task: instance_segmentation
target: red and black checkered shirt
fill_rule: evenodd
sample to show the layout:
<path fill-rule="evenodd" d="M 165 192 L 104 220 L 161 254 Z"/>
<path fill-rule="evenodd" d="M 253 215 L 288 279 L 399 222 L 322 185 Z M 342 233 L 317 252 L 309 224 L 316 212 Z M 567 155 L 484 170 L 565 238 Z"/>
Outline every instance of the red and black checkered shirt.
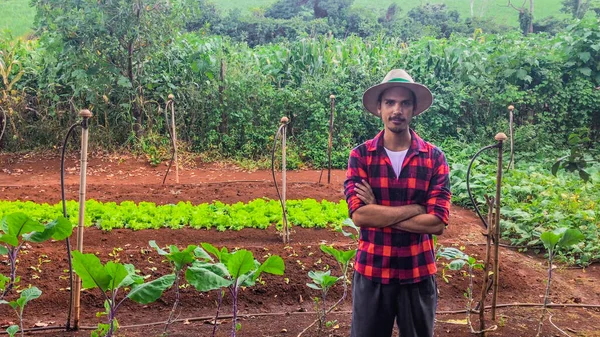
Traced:
<path fill-rule="evenodd" d="M 363 179 L 369 183 L 373 191 L 377 204 L 387 206 L 401 206 L 411 204 L 419 204 L 425 206 L 428 214 L 436 215 L 444 224 L 448 224 L 451 193 L 449 179 L 449 169 L 443 152 L 433 145 L 423 140 L 411 129 L 412 142 L 403 163 L 400 175 L 397 179 L 391 163 L 383 146 L 383 130 L 374 138 L 351 150 L 344 187 L 350 215 L 359 208 L 366 204 L 356 196 L 355 184 Z M 428 234 L 416 234 L 390 228 L 361 227 L 358 251 L 355 264 L 355 270 L 375 282 L 386 284 L 395 283 L 400 284 L 415 283 L 437 273 L 432 236 Z"/>

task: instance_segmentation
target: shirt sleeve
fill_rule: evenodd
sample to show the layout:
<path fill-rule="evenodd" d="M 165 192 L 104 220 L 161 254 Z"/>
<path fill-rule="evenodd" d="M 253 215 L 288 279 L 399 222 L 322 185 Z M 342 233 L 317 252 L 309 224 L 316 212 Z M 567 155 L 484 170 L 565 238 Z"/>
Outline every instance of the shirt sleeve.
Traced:
<path fill-rule="evenodd" d="M 427 214 L 435 215 L 446 225 L 448 226 L 451 195 L 449 173 L 449 168 L 443 152 L 439 151 L 439 155 L 437 157 L 435 162 L 434 173 L 431 179 L 429 189 L 428 191 L 426 204 Z"/>
<path fill-rule="evenodd" d="M 363 180 L 367 180 L 367 174 L 366 165 L 364 159 L 360 154 L 357 148 L 356 148 L 351 151 L 348 163 L 348 166 L 346 174 L 346 179 L 344 183 L 344 190 L 349 211 L 349 217 L 352 218 L 352 214 L 359 208 L 365 205 L 365 203 L 357 197 L 355 190 L 355 184 Z"/>

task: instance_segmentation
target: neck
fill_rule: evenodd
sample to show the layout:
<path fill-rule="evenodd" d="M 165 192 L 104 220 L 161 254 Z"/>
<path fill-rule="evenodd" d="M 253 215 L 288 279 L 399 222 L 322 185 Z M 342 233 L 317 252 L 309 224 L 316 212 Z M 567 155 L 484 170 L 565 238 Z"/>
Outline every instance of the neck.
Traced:
<path fill-rule="evenodd" d="M 407 150 L 411 145 L 412 138 L 408 127 L 406 130 L 400 133 L 395 133 L 388 130 L 384 131 L 384 147 L 391 151 L 400 151 Z"/>

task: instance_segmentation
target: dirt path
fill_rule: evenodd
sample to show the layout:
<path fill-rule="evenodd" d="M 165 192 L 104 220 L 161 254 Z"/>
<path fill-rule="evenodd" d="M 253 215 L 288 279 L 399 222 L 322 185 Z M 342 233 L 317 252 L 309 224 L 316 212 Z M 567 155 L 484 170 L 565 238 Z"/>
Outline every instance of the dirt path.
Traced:
<path fill-rule="evenodd" d="M 353 243 L 338 233 L 327 230 L 295 228 L 290 247 L 283 247 L 277 232 L 272 227 L 268 230 L 245 229 L 238 232 L 223 232 L 187 229 L 175 230 L 164 229 L 133 232 L 129 230 L 100 231 L 92 228 L 85 233 L 85 252 L 94 252 L 104 261 L 114 259 L 133 264 L 145 275 L 155 277 L 169 272 L 169 268 L 148 245 L 148 240 L 157 240 L 159 245 L 176 244 L 180 246 L 208 241 L 219 246 L 247 248 L 260 260 L 268 253 L 281 255 L 287 264 L 284 277 L 267 276 L 254 288 L 247 288 L 240 294 L 241 313 L 251 315 L 243 320 L 239 336 L 295 336 L 314 319 L 312 299 L 317 293 L 305 286 L 308 270 L 324 269 L 328 264 L 334 273 L 338 272 L 335 262 L 320 252 L 320 243 L 348 246 Z M 164 167 L 150 168 L 145 162 L 125 157 L 105 157 L 101 159 L 90 158 L 88 197 L 103 201 L 151 201 L 161 204 L 187 200 L 197 203 L 218 200 L 228 203 L 251 200 L 260 197 L 276 198 L 269 171 L 246 172 L 229 165 L 209 164 L 181 171 L 181 184 L 161 185 Z M 63 270 L 67 267 L 63 242 L 27 245 L 19 261 L 19 272 L 22 277 L 21 286 L 36 285 L 44 292 L 41 299 L 32 302 L 25 312 L 26 327 L 31 327 L 37 322 L 53 325 L 65 324 L 68 303 L 68 283 Z M 0 199 L 56 203 L 59 199 L 59 162 L 57 158 L 23 157 L 0 155 Z M 546 269 L 544 260 L 534 255 L 520 253 L 513 249 L 502 248 L 499 303 L 541 303 L 545 287 Z M 586 269 L 556 268 L 551 301 L 563 304 L 600 304 L 600 268 L 596 264 Z M 453 206 L 449 228 L 438 240 L 444 246 L 465 247 L 466 253 L 483 259 L 484 238 L 478 219 L 471 211 Z M 317 183 L 321 171 L 301 171 L 288 174 L 290 199 L 311 198 L 337 201 L 343 198 L 344 171 L 333 171 L 331 185 Z M 565 308 L 551 310 L 553 322 L 572 336 L 600 336 L 600 313 L 598 309 Z M 488 336 L 534 336 L 541 309 L 509 307 L 499 309 L 498 329 Z M 145 306 L 128 303 L 118 313 L 120 325 L 126 325 L 162 321 L 166 319 L 174 300 L 173 292 L 169 291 L 158 302 Z M 446 272 L 449 282 L 443 282 L 440 263 L 438 311 L 463 310 L 467 304 L 463 295 L 468 285 L 468 278 L 462 272 Z M 216 293 L 198 293 L 191 286 L 183 289 L 179 319 L 214 316 Z M 89 290 L 82 294 L 82 325 L 91 326 L 100 321 L 95 312 L 102 311 L 102 300 L 97 290 Z M 466 325 L 451 324 L 447 321 L 464 319 L 464 314 L 439 314 L 435 336 L 471 336 Z M 213 327 L 204 320 L 190 320 L 173 324 L 171 336 L 210 336 Z M 338 321 L 336 329 L 328 329 L 328 335 L 347 336 L 350 322 L 350 299 L 330 318 Z M 67 198 L 76 200 L 78 191 L 78 170 L 71 158 L 67 178 Z M 163 326 L 122 329 L 123 336 L 157 336 L 162 332 Z M 15 315 L 4 307 L 0 311 L 0 327 L 16 320 Z M 90 332 L 68 333 L 47 331 L 46 336 L 87 336 Z M 218 330 L 218 336 L 228 336 L 230 320 L 224 319 Z M 546 321 L 544 325 L 544 336 L 562 335 Z M 481 273 L 475 272 L 474 293 L 479 297 Z M 332 298 L 340 298 L 342 290 L 340 284 L 333 289 Z M 7 266 L 0 262 L 0 273 L 7 274 Z M 312 330 L 305 336 L 316 336 L 316 331 Z M 232 304 L 226 296 L 225 306 Z M 255 316 L 269 313 L 273 316 Z"/>

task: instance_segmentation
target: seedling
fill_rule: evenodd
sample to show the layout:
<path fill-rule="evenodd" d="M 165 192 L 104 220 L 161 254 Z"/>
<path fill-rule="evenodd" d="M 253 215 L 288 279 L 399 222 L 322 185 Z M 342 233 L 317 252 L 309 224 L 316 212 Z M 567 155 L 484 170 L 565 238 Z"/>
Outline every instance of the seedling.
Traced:
<path fill-rule="evenodd" d="M 180 293 L 181 285 L 180 287 L 181 274 L 184 269 L 192 264 L 196 259 L 196 255 L 201 255 L 205 261 L 211 257 L 207 255 L 202 255 L 202 251 L 206 254 L 202 249 L 197 249 L 197 246 L 193 245 L 188 245 L 188 247 L 181 252 L 178 247 L 174 245 L 169 246 L 169 253 L 158 246 L 154 240 L 149 241 L 149 245 L 157 251 L 159 255 L 163 256 L 170 262 L 173 267 L 173 273 L 175 276 L 175 286 L 176 298 L 168 319 L 165 325 L 164 334 L 168 334 L 168 328 L 174 319 L 176 310 L 180 300 Z M 198 250 L 197 254 L 194 253 Z"/>
<path fill-rule="evenodd" d="M 585 238 L 583 234 L 577 229 L 558 228 L 553 231 L 547 231 L 541 234 L 540 238 L 543 244 L 548 251 L 548 274 L 547 285 L 544 299 L 543 308 L 538 327 L 536 337 L 540 336 L 547 307 L 551 287 L 553 264 L 553 260 L 557 251 L 561 248 L 567 248 L 577 244 Z"/>
<path fill-rule="evenodd" d="M 92 333 L 92 337 L 97 337 L 103 335 L 106 337 L 112 336 L 118 326 L 118 322 L 116 319 L 116 314 L 121 304 L 128 298 L 140 304 L 147 304 L 156 301 L 162 294 L 167 289 L 172 286 L 176 276 L 172 274 L 165 275 L 150 282 L 144 283 L 143 277 L 136 274 L 135 267 L 130 264 L 123 264 L 110 261 L 103 265 L 95 254 L 84 254 L 78 251 L 73 251 L 73 268 L 82 281 L 82 289 L 88 289 L 99 288 L 105 299 L 104 306 L 106 311 L 100 315 L 107 315 L 108 319 L 108 324 L 99 324 L 97 330 Z M 117 300 L 119 289 L 130 288 L 130 290 L 123 299 Z"/>
<path fill-rule="evenodd" d="M 21 336 L 24 336 L 23 321 L 23 313 L 24 309 L 28 302 L 32 300 L 40 297 L 42 293 L 37 287 L 32 287 L 22 291 L 20 296 L 17 300 L 9 302 L 4 300 L 0 300 L 0 304 L 7 304 L 14 310 L 17 315 L 19 319 L 19 326 L 13 325 L 6 330 L 9 335 L 13 337 L 19 329 L 20 325 Z"/>
<path fill-rule="evenodd" d="M 10 270 L 10 276 L 8 277 L 0 274 L 0 299 L 4 298 L 20 280 L 16 275 L 17 269 L 17 261 L 18 255 L 21 249 L 26 242 L 34 242 L 38 243 L 43 242 L 51 238 L 55 240 L 63 240 L 70 236 L 72 232 L 72 224 L 65 218 L 61 216 L 56 220 L 44 226 L 40 223 L 31 219 L 28 215 L 19 212 L 7 215 L 0 220 L 0 255 L 8 255 Z"/>
<path fill-rule="evenodd" d="M 326 316 L 328 312 L 327 307 L 327 294 L 330 289 L 337 281 L 344 277 L 339 277 L 331 276 L 331 271 L 327 270 L 326 272 L 320 271 L 309 271 L 308 276 L 312 279 L 314 283 L 307 283 L 307 286 L 313 289 L 320 290 L 321 292 L 321 298 L 316 297 L 314 300 L 318 315 L 318 320 L 319 324 L 318 331 L 319 336 L 326 321 Z"/>
<path fill-rule="evenodd" d="M 250 287 L 255 285 L 257 279 L 263 272 L 278 275 L 283 275 L 285 268 L 284 261 L 280 256 L 274 255 L 270 256 L 266 261 L 261 264 L 256 260 L 251 252 L 247 250 L 238 250 L 232 253 L 228 252 L 227 248 L 218 249 L 209 243 L 201 243 L 204 254 L 208 257 L 208 261 L 195 261 L 192 266 L 186 270 L 186 280 L 199 291 L 205 292 L 217 289 L 227 288 L 232 296 L 233 300 L 232 309 L 233 315 L 231 336 L 235 337 L 237 331 L 242 327 L 237 322 L 238 294 L 240 287 Z M 215 321 L 215 323 L 218 318 L 220 306 L 220 302 Z M 216 257 L 216 261 L 209 255 L 205 253 L 207 252 Z"/>

